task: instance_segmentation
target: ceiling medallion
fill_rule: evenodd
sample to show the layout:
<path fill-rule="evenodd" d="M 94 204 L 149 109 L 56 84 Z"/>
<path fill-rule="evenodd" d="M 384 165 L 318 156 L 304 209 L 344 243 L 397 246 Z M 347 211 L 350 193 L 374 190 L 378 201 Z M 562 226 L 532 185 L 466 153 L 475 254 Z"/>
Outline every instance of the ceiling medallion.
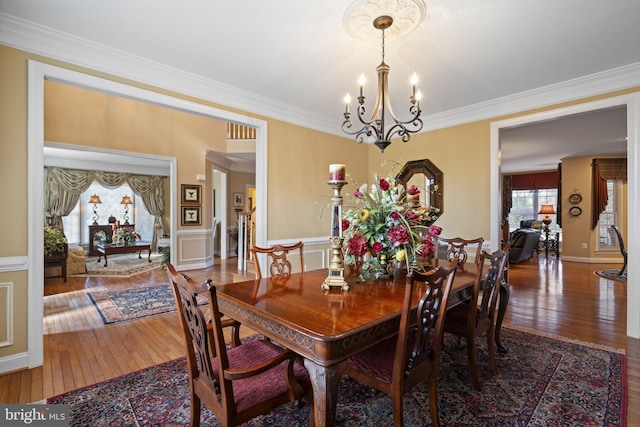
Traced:
<path fill-rule="evenodd" d="M 357 0 L 348 8 L 344 16 L 343 24 L 348 34 L 355 38 L 369 40 L 374 40 L 379 38 L 379 32 L 371 24 L 377 17 L 385 15 L 391 17 L 393 21 L 393 25 L 385 31 L 385 36 L 390 39 L 405 36 L 414 30 L 418 25 L 424 21 L 426 14 L 426 7 L 423 0 Z"/>

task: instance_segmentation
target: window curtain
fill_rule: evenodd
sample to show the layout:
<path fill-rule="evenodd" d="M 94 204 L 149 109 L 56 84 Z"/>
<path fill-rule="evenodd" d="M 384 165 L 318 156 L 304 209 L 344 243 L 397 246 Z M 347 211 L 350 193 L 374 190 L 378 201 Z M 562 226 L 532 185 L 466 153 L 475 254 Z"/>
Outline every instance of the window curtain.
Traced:
<path fill-rule="evenodd" d="M 44 199 L 44 208 L 46 216 L 60 217 L 69 215 L 77 203 L 80 196 L 91 184 L 94 180 L 107 188 L 113 189 L 127 183 L 135 194 L 141 198 L 145 207 L 150 214 L 154 216 L 154 230 L 150 247 L 155 248 L 160 230 L 161 218 L 164 214 L 164 193 L 161 176 L 138 175 L 123 173 L 67 169 L 55 167 L 46 167 L 44 172 L 45 178 Z"/>
<path fill-rule="evenodd" d="M 559 227 L 562 227 L 562 169 L 562 164 L 559 162 L 557 172 L 557 195 L 556 218 L 556 222 Z"/>
<path fill-rule="evenodd" d="M 592 161 L 592 209 L 591 228 L 595 229 L 599 220 L 599 216 L 605 209 L 608 203 L 607 180 L 616 180 L 627 181 L 627 158 L 594 158 Z"/>
<path fill-rule="evenodd" d="M 502 216 L 501 220 L 502 232 L 502 246 L 504 246 L 504 243 L 509 241 L 509 225 L 508 218 L 510 211 L 512 207 L 512 175 L 503 175 L 502 190 Z"/>

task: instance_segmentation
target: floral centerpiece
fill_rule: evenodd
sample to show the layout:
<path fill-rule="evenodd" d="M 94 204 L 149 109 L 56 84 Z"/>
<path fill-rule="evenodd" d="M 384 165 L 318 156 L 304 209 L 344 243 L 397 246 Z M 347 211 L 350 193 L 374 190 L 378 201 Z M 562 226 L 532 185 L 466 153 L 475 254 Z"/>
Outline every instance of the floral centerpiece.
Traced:
<path fill-rule="evenodd" d="M 122 226 L 124 227 L 118 227 L 114 228 L 112 238 L 112 244 L 124 244 L 135 243 L 137 239 L 141 238 L 140 234 L 132 227 Z"/>
<path fill-rule="evenodd" d="M 424 259 L 434 257 L 436 250 L 433 237 L 440 234 L 442 230 L 440 227 L 432 225 L 439 216 L 438 208 L 422 206 L 412 196 L 419 194 L 419 189 L 413 185 L 407 190 L 390 175 L 386 178 L 380 178 L 374 174 L 374 185 L 363 184 L 356 189 L 354 196 L 357 207 L 349 210 L 343 216 L 342 226 L 345 245 L 345 264 L 354 264 L 362 260 L 362 273 L 359 279 L 364 280 L 374 277 L 380 277 L 386 274 L 389 263 L 395 262 L 403 264 L 405 268 L 418 268 L 424 264 Z"/>
<path fill-rule="evenodd" d="M 64 253 L 64 245 L 67 241 L 67 240 L 63 233 L 59 228 L 48 226 L 44 228 L 44 255 L 47 257 L 57 254 Z"/>

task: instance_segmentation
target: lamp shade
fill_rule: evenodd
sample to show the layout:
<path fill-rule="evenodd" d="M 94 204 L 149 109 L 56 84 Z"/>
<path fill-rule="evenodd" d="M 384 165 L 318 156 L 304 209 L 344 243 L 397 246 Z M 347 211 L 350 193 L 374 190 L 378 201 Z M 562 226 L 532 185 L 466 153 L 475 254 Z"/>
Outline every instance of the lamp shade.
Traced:
<path fill-rule="evenodd" d="M 132 202 L 131 198 L 127 195 L 125 195 L 122 199 L 120 203 L 126 205 L 132 204 Z"/>
<path fill-rule="evenodd" d="M 539 212 L 539 214 L 547 215 L 551 215 L 556 214 L 553 205 L 549 204 L 543 204 L 540 209 Z"/>
<path fill-rule="evenodd" d="M 99 196 L 95 194 L 90 197 L 89 202 L 91 204 L 101 204 L 101 201 Z"/>

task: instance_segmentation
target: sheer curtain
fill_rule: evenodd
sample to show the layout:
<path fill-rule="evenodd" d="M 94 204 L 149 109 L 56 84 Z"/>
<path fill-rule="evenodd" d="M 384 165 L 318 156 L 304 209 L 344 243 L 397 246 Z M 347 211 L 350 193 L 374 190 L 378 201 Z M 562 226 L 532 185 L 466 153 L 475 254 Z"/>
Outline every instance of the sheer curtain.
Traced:
<path fill-rule="evenodd" d="M 55 167 L 46 167 L 44 173 L 45 180 L 44 193 L 44 205 L 45 215 L 57 218 L 68 215 L 76 205 L 80 196 L 91 184 L 94 180 L 107 188 L 117 188 L 124 183 L 128 184 L 134 193 L 139 196 L 148 212 L 154 216 L 154 230 L 151 243 L 152 248 L 156 247 L 161 222 L 161 218 L 165 211 L 164 204 L 164 192 L 162 184 L 162 177 L 158 176 L 140 175 L 125 173 L 80 170 Z"/>

